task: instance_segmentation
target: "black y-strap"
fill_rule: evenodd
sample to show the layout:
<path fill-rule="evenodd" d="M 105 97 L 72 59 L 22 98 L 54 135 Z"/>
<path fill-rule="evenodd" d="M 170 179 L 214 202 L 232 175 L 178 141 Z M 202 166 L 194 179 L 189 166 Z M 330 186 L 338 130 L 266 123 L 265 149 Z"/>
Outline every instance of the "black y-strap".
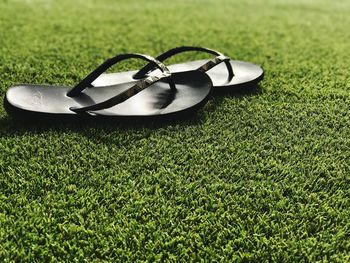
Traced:
<path fill-rule="evenodd" d="M 104 62 L 88 75 L 79 83 L 67 93 L 67 96 L 74 97 L 80 94 L 85 88 L 90 87 L 93 81 L 95 80 L 103 73 L 109 68 L 117 63 L 127 59 L 136 58 L 144 60 L 150 63 L 146 65 L 152 65 L 153 68 L 158 67 L 166 76 L 163 77 L 169 77 L 171 74 L 167 67 L 161 62 L 147 55 L 135 53 L 125 54 L 118 55 L 112 58 L 108 59 Z M 169 83 L 171 88 L 175 88 L 175 84 L 171 82 Z"/>
<path fill-rule="evenodd" d="M 149 56 L 141 54 L 122 54 L 107 60 L 99 66 L 72 89 L 67 93 L 67 96 L 72 97 L 78 96 L 86 87 L 90 87 L 92 82 L 100 76 L 104 72 L 109 68 L 120 61 L 132 58 L 137 58 L 142 59 L 148 61 L 151 65 L 156 67 L 160 69 L 162 73 L 160 76 L 149 76 L 136 82 L 133 86 L 121 93 L 103 102 L 88 106 L 79 108 L 75 107 L 71 107 L 70 109 L 75 112 L 80 112 L 93 111 L 105 109 L 112 107 L 126 100 L 160 80 L 165 79 L 168 81 L 171 90 L 175 91 L 176 89 L 175 84 L 171 77 L 171 73 L 165 65 L 159 61 Z"/>
<path fill-rule="evenodd" d="M 177 47 L 169 50 L 156 57 L 156 59 L 162 62 L 171 57 L 175 55 L 183 52 L 192 51 L 198 51 L 207 53 L 212 54 L 216 56 L 214 59 L 210 60 L 199 68 L 197 70 L 205 72 L 219 64 L 224 62 L 227 68 L 228 72 L 228 80 L 230 81 L 234 75 L 230 61 L 230 58 L 219 52 L 208 48 L 201 47 L 185 46 Z M 149 72 L 155 69 L 154 64 L 148 63 L 135 74 L 134 74 L 133 78 L 136 79 L 144 78 Z"/>

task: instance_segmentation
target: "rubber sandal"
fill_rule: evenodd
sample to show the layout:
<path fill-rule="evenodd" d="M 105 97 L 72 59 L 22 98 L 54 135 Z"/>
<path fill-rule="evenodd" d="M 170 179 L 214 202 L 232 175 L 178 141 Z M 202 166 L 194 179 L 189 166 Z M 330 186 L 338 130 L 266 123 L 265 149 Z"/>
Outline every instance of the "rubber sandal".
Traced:
<path fill-rule="evenodd" d="M 214 90 L 220 90 L 257 85 L 263 78 L 264 73 L 262 68 L 259 66 L 248 62 L 232 60 L 220 52 L 208 48 L 188 46 L 182 46 L 167 51 L 156 57 L 156 59 L 162 62 L 171 57 L 180 53 L 191 51 L 198 51 L 207 53 L 217 56 L 212 60 L 200 60 L 171 65 L 167 66 L 172 73 L 179 72 L 183 72 L 196 69 L 207 73 L 213 82 Z M 155 69 L 155 67 L 149 63 L 137 72 L 134 76 L 135 79 L 142 78 L 148 74 L 151 71 Z"/>
<path fill-rule="evenodd" d="M 170 65 L 168 67 L 172 73 L 189 71 L 194 70 L 198 70 L 207 73 L 213 82 L 213 91 L 229 91 L 249 87 L 254 87 L 263 79 L 264 75 L 263 69 L 259 66 L 248 62 L 233 60 L 219 52 L 211 49 L 200 47 L 184 46 L 171 49 L 155 58 L 160 61 L 163 61 L 179 53 L 190 51 L 198 51 L 207 53 L 217 56 L 211 60 L 199 60 Z M 139 79 L 144 77 L 156 68 L 152 64 L 148 64 L 138 71 L 130 71 L 122 73 L 114 73 L 104 74 L 96 80 L 96 84 L 103 85 L 124 81 L 129 81 L 133 79 Z"/>
<path fill-rule="evenodd" d="M 163 117 L 175 117 L 195 111 L 206 102 L 212 89 L 212 83 L 209 77 L 205 73 L 198 71 L 181 72 L 172 74 L 166 66 L 157 60 L 149 56 L 140 54 L 122 54 L 107 60 L 99 66 L 74 87 L 51 86 L 23 84 L 10 87 L 7 91 L 4 100 L 4 106 L 7 112 L 14 117 L 39 120 L 44 119 L 66 119 L 88 117 L 101 117 L 127 119 L 133 118 L 144 119 Z M 152 74 L 140 79 L 129 79 L 112 85 L 94 86 L 93 82 L 104 72 L 116 63 L 131 58 L 143 59 L 159 69 L 159 73 Z"/>

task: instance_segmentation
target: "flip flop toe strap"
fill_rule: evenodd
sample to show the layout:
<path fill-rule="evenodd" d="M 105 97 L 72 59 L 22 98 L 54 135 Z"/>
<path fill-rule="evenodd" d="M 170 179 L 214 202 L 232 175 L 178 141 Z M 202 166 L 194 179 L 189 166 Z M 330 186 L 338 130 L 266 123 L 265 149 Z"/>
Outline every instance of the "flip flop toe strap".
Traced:
<path fill-rule="evenodd" d="M 159 68 L 164 75 L 170 76 L 171 74 L 168 68 L 161 62 L 147 55 L 135 53 L 131 53 L 129 54 L 124 54 L 118 55 L 112 58 L 108 59 L 99 66 L 93 71 L 89 74 L 80 82 L 73 88 L 67 93 L 67 96 L 72 97 L 78 96 L 85 88 L 92 86 L 92 82 L 96 79 L 109 68 L 118 63 L 124 60 L 133 58 L 145 60 L 150 63 L 146 65 L 151 65 L 155 68 Z"/>
<path fill-rule="evenodd" d="M 169 70 L 164 64 L 157 60 L 147 55 L 141 54 L 133 53 L 131 54 L 125 54 L 119 55 L 107 60 L 99 66 L 66 94 L 68 95 L 66 96 L 73 97 L 79 96 L 84 89 L 92 86 L 91 83 L 96 79 L 104 72 L 109 68 L 117 63 L 127 59 L 136 58 L 144 60 L 148 62 L 153 66 L 161 70 L 161 75 L 157 76 L 149 76 L 136 82 L 133 86 L 121 93 L 111 98 L 99 103 L 94 104 L 89 106 L 81 107 L 72 107 L 69 109 L 77 113 L 81 113 L 89 111 L 95 111 L 109 108 L 121 103 L 126 100 L 160 80 L 167 80 L 171 90 L 174 91 L 176 90 L 175 84 L 171 78 L 171 74 Z"/>
<path fill-rule="evenodd" d="M 89 111 L 96 111 L 110 108 L 116 105 L 125 101 L 131 97 L 135 95 L 141 91 L 152 85 L 158 81 L 165 78 L 167 79 L 171 89 L 175 90 L 174 84 L 171 78 L 171 77 L 166 74 L 164 74 L 160 77 L 154 76 L 150 76 L 137 82 L 137 83 L 130 88 L 123 92 L 111 98 L 99 103 L 92 105 L 84 107 L 76 108 L 78 107 L 72 107 L 69 109 L 77 113 L 81 113 Z"/>
<path fill-rule="evenodd" d="M 178 47 L 169 50 L 156 57 L 156 59 L 162 62 L 171 57 L 175 55 L 183 52 L 192 51 L 198 51 L 207 53 L 212 54 L 216 56 L 214 59 L 210 60 L 205 64 L 198 68 L 199 71 L 205 72 L 209 70 L 219 64 L 224 62 L 228 71 L 228 78 L 229 82 L 234 76 L 234 73 L 230 62 L 230 58 L 219 52 L 212 49 L 202 47 L 186 46 Z M 142 68 L 134 75 L 134 79 L 139 79 L 144 77 L 151 71 L 155 69 L 155 65 L 149 63 Z"/>
<path fill-rule="evenodd" d="M 231 59 L 223 55 L 220 55 L 210 60 L 206 63 L 197 69 L 198 70 L 204 72 L 208 71 L 209 70 L 219 64 L 223 62 L 227 63 L 226 62 L 230 60 Z M 234 75 L 232 68 L 230 63 L 229 63 L 225 66 L 227 66 L 229 75 L 228 77 L 229 81 Z"/>

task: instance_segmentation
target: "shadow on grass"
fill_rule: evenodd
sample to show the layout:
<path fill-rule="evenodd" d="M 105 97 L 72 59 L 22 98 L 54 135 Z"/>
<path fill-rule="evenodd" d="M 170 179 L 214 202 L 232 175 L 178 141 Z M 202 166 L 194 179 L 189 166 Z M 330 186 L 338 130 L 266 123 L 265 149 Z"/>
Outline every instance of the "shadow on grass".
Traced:
<path fill-rule="evenodd" d="M 0 137 L 28 134 L 40 134 L 51 131 L 63 132 L 72 131 L 90 137 L 92 136 L 90 130 L 98 128 L 107 132 L 111 132 L 117 129 L 120 131 L 136 131 L 142 129 L 147 129 L 151 130 L 173 126 L 182 126 L 183 128 L 200 125 L 204 120 L 204 116 L 206 112 L 211 112 L 216 110 L 217 106 L 221 104 L 224 99 L 228 97 L 236 98 L 256 96 L 262 93 L 261 89 L 258 85 L 248 87 L 236 88 L 230 91 L 215 91 L 211 96 L 210 100 L 214 99 L 214 103 L 210 103 L 205 108 L 191 114 L 169 117 L 161 119 L 152 119 L 140 120 L 127 118 L 116 121 L 111 121 L 111 119 L 88 119 L 86 118 L 61 121 L 63 120 L 40 120 L 30 119 L 26 120 L 20 119 L 14 119 L 7 115 L 0 119 Z"/>

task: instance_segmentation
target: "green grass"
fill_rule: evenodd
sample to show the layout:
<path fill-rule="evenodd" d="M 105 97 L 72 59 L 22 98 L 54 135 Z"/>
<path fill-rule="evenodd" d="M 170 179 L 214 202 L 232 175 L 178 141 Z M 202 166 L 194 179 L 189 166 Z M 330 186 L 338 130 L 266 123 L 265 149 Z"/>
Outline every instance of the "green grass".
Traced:
<path fill-rule="evenodd" d="M 350 2 L 346 0 L 327 1 L 293 0 L 248 0 L 244 1 L 214 0 L 133 1 L 91 0 L 1 0 L 0 5 L 0 95 L 4 96 L 6 89 L 16 83 L 74 84 L 105 59 L 119 53 L 138 52 L 154 55 L 173 47 L 183 45 L 202 45 L 219 50 L 236 59 L 262 64 L 266 74 L 259 93 L 216 96 L 192 119 L 168 124 L 131 125 L 106 124 L 23 125 L 10 119 L 2 107 L 0 111 L 0 261 L 132 261 L 266 261 L 287 262 L 310 261 L 350 261 L 350 56 Z M 117 68 L 122 70 L 136 68 L 140 63 L 133 61 Z M 201 56 L 189 53 L 170 61 L 175 62 Z"/>

